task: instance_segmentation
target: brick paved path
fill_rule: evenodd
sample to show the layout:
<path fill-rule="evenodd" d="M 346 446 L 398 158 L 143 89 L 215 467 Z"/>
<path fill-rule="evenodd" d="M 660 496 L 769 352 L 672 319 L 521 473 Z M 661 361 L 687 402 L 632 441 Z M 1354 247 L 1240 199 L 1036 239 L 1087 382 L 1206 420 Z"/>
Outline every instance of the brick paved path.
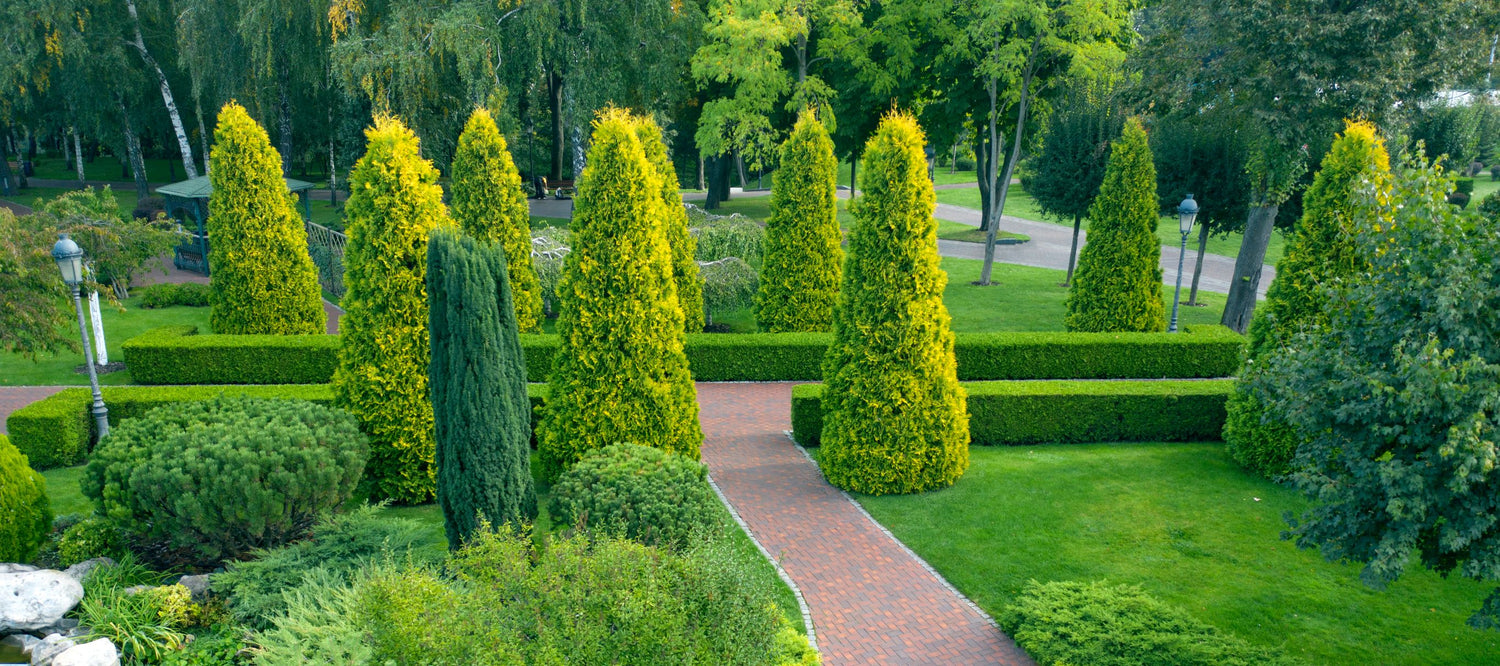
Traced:
<path fill-rule="evenodd" d="M 1033 664 L 1031 659 L 976 609 L 949 588 L 824 479 L 818 469 L 783 434 L 789 427 L 791 384 L 725 383 L 697 385 L 704 434 L 703 458 L 719 486 L 765 548 L 778 560 L 803 593 L 810 607 L 820 652 L 828 666 L 852 664 Z"/>
<path fill-rule="evenodd" d="M 0 434 L 6 434 L 5 422 L 10 413 L 32 403 L 46 398 L 68 387 L 56 386 L 32 386 L 10 387 L 0 386 Z"/>

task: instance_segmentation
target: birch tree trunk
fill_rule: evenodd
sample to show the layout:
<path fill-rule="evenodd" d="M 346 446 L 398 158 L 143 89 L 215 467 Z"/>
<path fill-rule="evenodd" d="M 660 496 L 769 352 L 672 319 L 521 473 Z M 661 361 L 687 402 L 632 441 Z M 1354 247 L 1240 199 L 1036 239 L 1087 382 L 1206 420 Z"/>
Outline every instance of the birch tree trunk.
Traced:
<path fill-rule="evenodd" d="M 72 142 L 74 154 L 74 161 L 75 169 L 78 180 L 81 186 L 86 180 L 81 147 L 81 139 L 75 127 L 70 127 L 70 131 L 72 138 Z"/>
<path fill-rule="evenodd" d="M 204 174 L 211 172 L 211 164 L 209 158 L 210 154 L 207 139 L 208 134 L 206 130 L 200 97 L 195 94 L 194 98 L 196 119 L 200 135 L 200 153 L 204 159 Z"/>
<path fill-rule="evenodd" d="M 190 180 L 199 176 L 194 160 L 192 149 L 173 96 L 167 77 L 145 44 L 140 25 L 140 21 L 135 0 L 126 0 L 127 7 L 134 33 L 134 40 L 132 44 L 137 50 L 148 68 L 155 73 L 165 105 L 179 145 L 186 177 Z"/>
<path fill-rule="evenodd" d="M 133 178 L 138 199 L 146 199 L 149 195 L 149 186 L 146 176 L 139 137 L 136 133 L 128 111 L 122 102 L 117 102 L 117 106 L 121 116 L 125 139 L 127 157 L 131 174 Z"/>

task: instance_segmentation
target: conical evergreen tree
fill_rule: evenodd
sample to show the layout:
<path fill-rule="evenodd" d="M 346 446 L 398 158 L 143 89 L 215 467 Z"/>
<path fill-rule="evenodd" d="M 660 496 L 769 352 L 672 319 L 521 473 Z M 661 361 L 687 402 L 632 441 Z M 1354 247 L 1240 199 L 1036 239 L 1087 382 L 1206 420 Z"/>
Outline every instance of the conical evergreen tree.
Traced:
<path fill-rule="evenodd" d="M 211 239 L 208 259 L 212 275 L 210 286 L 210 325 L 219 334 L 318 334 L 327 331 L 317 270 L 309 254 L 305 226 L 282 177 L 281 158 L 269 142 L 266 132 L 237 103 L 231 102 L 220 111 L 211 158 L 209 215 L 205 227 Z"/>
<path fill-rule="evenodd" d="M 433 463 L 433 415 L 428 382 L 430 358 L 426 288 L 427 241 L 433 228 L 453 226 L 444 206 L 436 168 L 420 157 L 417 137 L 396 119 L 381 117 L 367 133 L 368 149 L 350 174 L 351 195 L 346 205 L 348 243 L 345 249 L 346 292 L 341 304 L 346 311 L 341 320 L 342 342 L 339 365 L 332 380 L 337 405 L 354 414 L 370 440 L 371 454 L 364 477 L 373 497 L 415 504 L 431 499 L 435 490 Z"/>
<path fill-rule="evenodd" d="M 1358 252 L 1353 219 L 1354 195 L 1367 179 L 1375 179 L 1380 187 L 1389 187 L 1390 159 L 1374 125 L 1367 122 L 1350 122 L 1336 139 L 1304 197 L 1304 213 L 1289 241 L 1265 300 L 1250 327 L 1245 369 L 1228 403 L 1224 436 L 1230 456 L 1247 469 L 1270 478 L 1286 473 L 1299 442 L 1288 424 L 1267 421 L 1261 399 L 1250 387 L 1260 357 L 1284 344 L 1298 330 L 1324 319 L 1322 290 L 1335 280 L 1356 274 L 1366 267 Z"/>
<path fill-rule="evenodd" d="M 504 249 L 439 228 L 429 240 L 427 282 L 431 344 L 430 380 L 435 421 L 437 497 L 444 513 L 446 534 L 451 548 L 458 549 L 479 527 L 480 516 L 494 525 L 527 523 L 536 516 L 536 495 L 530 468 L 531 407 L 526 390 L 526 369 L 520 348 Z"/>
<path fill-rule="evenodd" d="M 826 331 L 831 329 L 834 309 L 837 303 L 843 258 L 841 231 L 837 219 L 837 162 L 827 130 L 811 112 L 803 112 L 790 136 L 781 148 L 780 165 L 773 179 L 771 211 L 766 230 L 766 253 L 754 309 L 759 328 L 766 332 L 797 332 Z"/>
<path fill-rule="evenodd" d="M 671 247 L 673 274 L 679 306 L 683 313 L 685 331 L 691 333 L 703 331 L 705 321 L 703 286 L 696 258 L 696 239 L 689 233 L 687 213 L 682 200 L 676 171 L 667 152 L 660 128 L 648 116 L 637 120 L 636 132 L 646 156 L 656 170 L 661 182 L 660 198 L 663 204 L 662 229 Z"/>
<path fill-rule="evenodd" d="M 683 317 L 676 294 L 670 249 L 664 232 L 660 176 L 647 158 L 636 133 L 636 120 L 621 110 L 606 110 L 596 122 L 586 168 L 579 179 L 572 226 L 573 243 L 558 290 L 560 312 L 557 329 L 562 342 L 555 356 L 546 411 L 537 431 L 541 463 L 549 480 L 588 452 L 620 441 L 651 446 L 697 459 L 702 439 L 694 388 L 683 349 Z"/>
<path fill-rule="evenodd" d="M 1165 330 L 1162 272 L 1160 265 L 1160 247 L 1156 232 L 1159 216 L 1155 171 L 1146 133 L 1138 119 L 1129 119 L 1121 136 L 1113 143 L 1103 183 L 1088 215 L 1091 222 L 1086 244 L 1080 254 L 1075 280 L 1068 295 L 1065 325 L 1069 331 L 1111 332 L 1155 332 Z"/>
<path fill-rule="evenodd" d="M 824 360 L 824 418 L 820 464 L 828 481 L 841 488 L 869 494 L 911 493 L 946 486 L 960 478 L 968 466 L 968 421 L 965 392 L 957 381 L 950 316 L 941 298 L 948 278 L 939 266 L 934 211 L 935 199 L 924 156 L 925 137 L 913 117 L 902 112 L 887 116 L 865 148 L 865 166 L 860 179 L 861 195 L 851 205 L 855 220 L 842 279 L 842 292 L 833 323 L 834 341 Z"/>
<path fill-rule="evenodd" d="M 454 220 L 466 233 L 479 240 L 501 244 L 505 252 L 514 301 L 516 320 L 522 333 L 540 332 L 544 315 L 539 280 L 532 266 L 529 206 L 521 186 L 521 180 L 505 141 L 487 110 L 480 108 L 472 113 L 459 139 L 451 170 L 451 213 Z"/>

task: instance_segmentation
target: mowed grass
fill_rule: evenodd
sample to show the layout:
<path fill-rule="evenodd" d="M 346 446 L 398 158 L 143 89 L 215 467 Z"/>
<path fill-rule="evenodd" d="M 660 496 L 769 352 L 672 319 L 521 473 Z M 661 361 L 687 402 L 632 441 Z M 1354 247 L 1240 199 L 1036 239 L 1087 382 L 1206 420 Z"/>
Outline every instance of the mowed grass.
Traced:
<path fill-rule="evenodd" d="M 1258 644 L 1279 646 L 1312 664 L 1495 664 L 1500 653 L 1500 632 L 1471 630 L 1463 623 L 1494 586 L 1458 578 L 1445 579 L 1412 565 L 1404 577 L 1381 592 L 1360 584 L 1357 565 L 1328 563 L 1318 554 L 1280 539 L 1285 511 L 1299 512 L 1307 506 L 1296 492 L 1245 474 L 1231 462 L 1220 444 L 1106 444 L 1015 447 L 971 447 L 971 468 L 952 488 L 915 495 L 858 498 L 874 517 L 989 613 L 997 616 L 1029 580 L 1098 580 L 1139 585 L 1153 595 L 1188 610 L 1200 619 Z"/>
<path fill-rule="evenodd" d="M 126 341 L 150 329 L 163 326 L 196 325 L 201 332 L 209 332 L 210 308 L 177 306 L 157 309 L 140 308 L 138 296 L 123 301 L 123 312 L 101 299 L 101 318 L 104 324 L 106 345 L 110 362 L 124 361 L 121 345 Z M 0 385 L 13 386 L 38 385 L 88 385 L 87 373 L 78 373 L 73 370 L 84 363 L 82 352 L 65 351 L 57 354 L 38 354 L 35 360 L 16 353 L 0 352 Z M 98 376 L 102 384 L 115 385 L 131 383 L 128 369 Z M 63 334 L 76 341 L 79 335 L 75 319 L 71 319 Z M 73 306 L 69 302 L 66 306 L 72 318 Z"/>

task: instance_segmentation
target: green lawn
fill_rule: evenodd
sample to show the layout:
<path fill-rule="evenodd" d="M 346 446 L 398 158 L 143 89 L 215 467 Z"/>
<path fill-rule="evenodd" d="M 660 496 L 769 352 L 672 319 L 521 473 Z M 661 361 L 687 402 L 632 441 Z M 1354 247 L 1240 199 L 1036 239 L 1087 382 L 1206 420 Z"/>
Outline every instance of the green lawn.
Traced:
<path fill-rule="evenodd" d="M 981 243 L 986 242 L 986 232 L 980 230 L 976 227 L 946 220 L 939 220 L 937 234 L 939 239 Z M 1027 235 L 997 230 L 997 239 L 1030 240 Z"/>
<path fill-rule="evenodd" d="M 18 195 L 2 198 L 36 209 L 41 202 L 53 199 L 77 188 L 70 189 L 64 188 L 25 188 Z M 121 212 L 127 214 L 131 212 L 135 207 L 137 200 L 134 189 L 121 189 L 111 188 L 112 193 L 118 201 Z"/>
<path fill-rule="evenodd" d="M 1028 580 L 1098 580 L 1134 584 L 1212 624 L 1258 644 L 1279 646 L 1313 664 L 1494 664 L 1500 651 L 1500 632 L 1471 630 L 1463 622 L 1494 586 L 1457 578 L 1446 580 L 1413 566 L 1404 578 L 1380 592 L 1359 583 L 1358 566 L 1334 564 L 1278 538 L 1284 511 L 1298 511 L 1306 505 L 1297 493 L 1240 472 L 1218 444 L 1119 444 L 971 448 L 971 467 L 953 488 L 916 495 L 859 498 L 872 515 L 989 613 L 998 615 Z"/>
<path fill-rule="evenodd" d="M 728 215 L 737 213 L 746 217 L 763 222 L 769 218 L 771 211 L 771 197 L 767 195 L 741 196 L 720 203 L 720 208 L 710 212 L 719 215 Z M 848 200 L 844 199 L 838 199 L 837 219 L 842 228 L 849 228 L 854 221 L 851 213 L 847 210 Z"/>
<path fill-rule="evenodd" d="M 209 308 L 177 306 L 157 309 L 146 309 L 138 306 L 138 297 L 124 300 L 124 312 L 112 307 L 107 302 L 101 301 L 101 317 L 104 323 L 106 344 L 111 362 L 124 361 L 121 346 L 125 341 L 152 328 L 174 325 L 198 325 L 203 332 L 209 331 Z M 17 354 L 0 352 L 0 385 L 88 385 L 88 375 L 73 372 L 75 368 L 83 363 L 82 353 L 67 352 L 49 355 L 40 355 L 34 361 Z M 101 383 L 113 385 L 130 383 L 129 371 L 125 370 L 99 376 Z M 68 328 L 69 337 L 77 339 L 78 333 L 75 323 Z"/>
<path fill-rule="evenodd" d="M 84 159 L 85 180 L 112 181 L 133 181 L 133 175 L 127 170 L 122 172 L 121 162 L 112 155 L 102 154 L 92 161 Z M 77 173 L 62 156 L 52 156 L 40 155 L 33 165 L 35 173 L 32 178 L 76 181 Z M 172 182 L 174 173 L 177 181 L 185 178 L 180 159 L 145 159 L 147 179 L 151 184 Z"/>

